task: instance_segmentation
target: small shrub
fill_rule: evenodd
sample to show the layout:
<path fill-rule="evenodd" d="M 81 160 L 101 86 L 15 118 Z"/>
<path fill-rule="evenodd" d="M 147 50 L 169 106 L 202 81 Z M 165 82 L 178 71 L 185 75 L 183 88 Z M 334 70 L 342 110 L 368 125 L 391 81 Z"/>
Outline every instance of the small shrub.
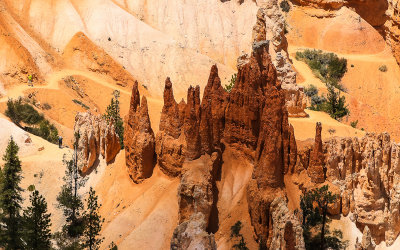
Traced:
<path fill-rule="evenodd" d="M 32 183 L 29 187 L 28 185 L 28 191 L 32 192 L 35 191 L 35 187 Z"/>
<path fill-rule="evenodd" d="M 231 78 L 229 82 L 229 84 L 225 85 L 225 92 L 226 90 L 229 94 L 230 93 L 234 86 L 237 79 L 237 75 L 235 72 L 235 74 L 231 76 Z"/>
<path fill-rule="evenodd" d="M 118 248 L 117 246 L 114 242 L 110 242 L 112 243 L 108 246 L 109 250 L 118 250 Z"/>
<path fill-rule="evenodd" d="M 331 136 L 336 133 L 336 130 L 331 128 L 328 130 L 328 131 Z"/>
<path fill-rule="evenodd" d="M 46 103 L 44 103 L 42 107 L 43 107 L 44 110 L 50 110 L 52 108 L 50 104 Z"/>
<path fill-rule="evenodd" d="M 286 13 L 290 11 L 290 6 L 287 0 L 283 0 L 280 4 L 280 9 L 281 7 L 282 11 L 286 12 Z"/>
<path fill-rule="evenodd" d="M 58 131 L 56 127 L 47 120 L 44 120 L 40 122 L 38 127 L 25 127 L 25 130 L 37 136 L 41 137 L 46 140 L 55 144 L 58 142 Z"/>
<path fill-rule="evenodd" d="M 75 99 L 72 100 L 72 101 L 77 104 L 88 110 L 89 109 L 91 108 L 89 107 L 80 101 Z"/>
<path fill-rule="evenodd" d="M 315 86 L 311 84 L 312 85 L 310 85 L 304 89 L 304 94 L 309 97 L 311 97 L 317 95 L 318 95 L 318 89 L 315 87 L 317 86 Z"/>
<path fill-rule="evenodd" d="M 379 68 L 380 71 L 383 72 L 387 72 L 388 69 L 386 65 L 381 65 Z"/>
<path fill-rule="evenodd" d="M 249 248 L 247 246 L 243 236 L 241 236 L 241 238 L 239 242 L 233 245 L 233 248 L 239 250 L 249 250 Z"/>
<path fill-rule="evenodd" d="M 358 120 L 357 120 L 355 121 L 354 121 L 350 123 L 351 127 L 356 128 L 358 123 Z"/>
<path fill-rule="evenodd" d="M 313 110 L 320 111 L 324 111 L 324 109 L 323 104 L 326 103 L 327 100 L 326 99 L 324 96 L 313 95 L 311 98 L 311 109 Z"/>
<path fill-rule="evenodd" d="M 242 227 L 242 225 L 241 221 L 237 221 L 231 228 L 231 238 L 233 237 L 237 237 L 241 235 L 240 232 L 240 231 Z"/>

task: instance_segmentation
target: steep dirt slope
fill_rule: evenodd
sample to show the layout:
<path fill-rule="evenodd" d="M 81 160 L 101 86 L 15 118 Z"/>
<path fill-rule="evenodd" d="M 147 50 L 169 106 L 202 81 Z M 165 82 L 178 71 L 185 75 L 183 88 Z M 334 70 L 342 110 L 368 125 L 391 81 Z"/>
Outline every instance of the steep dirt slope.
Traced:
<path fill-rule="evenodd" d="M 7 10 L 17 17 L 22 26 L 31 28 L 35 34 L 42 38 L 58 51 L 62 51 L 69 41 L 77 32 L 82 31 L 97 45 L 101 47 L 124 67 L 143 84 L 147 85 L 150 91 L 155 94 L 160 94 L 162 90 L 162 82 L 168 76 L 175 80 L 179 99 L 184 96 L 178 94 L 186 89 L 187 84 L 194 83 L 202 83 L 206 82 L 205 74 L 199 74 L 203 72 L 207 72 L 210 66 L 217 62 L 211 58 L 177 41 L 167 33 L 160 32 L 141 21 L 123 8 L 110 0 L 60 1 L 54 2 L 42 0 L 34 0 L 27 2 L 19 2 L 2 0 L 7 2 Z M 227 82 L 235 71 L 230 67 L 224 67 L 221 63 L 220 68 L 221 78 Z M 59 20 L 60 16 L 67 16 L 69 21 Z M 203 15 L 208 16 L 206 11 Z M 110 17 L 105 20 L 105 16 Z"/>
<path fill-rule="evenodd" d="M 343 86 L 347 89 L 346 98 L 350 111 L 350 116 L 342 121 L 347 124 L 358 120 L 358 128 L 371 132 L 389 132 L 396 140 L 400 140 L 400 135 L 396 127 L 400 126 L 398 113 L 394 110 L 399 101 L 400 77 L 400 69 L 388 46 L 380 35 L 374 28 L 355 13 L 344 7 L 337 11 L 328 12 L 321 10 L 304 7 L 295 7 L 289 13 L 288 18 L 289 32 L 288 36 L 289 44 L 289 50 L 293 58 L 296 51 L 306 48 L 314 48 L 333 52 L 347 59 L 348 71 L 342 79 Z M 318 87 L 321 93 L 326 93 L 326 87 L 320 80 L 313 76 L 311 71 L 305 63 L 294 60 L 294 65 L 305 80 L 299 84 L 306 86 L 312 84 Z M 388 68 L 387 72 L 382 72 L 378 69 L 384 65 Z"/>
<path fill-rule="evenodd" d="M 153 1 L 139 0 L 112 0 L 117 4 L 125 8 L 131 13 L 144 22 L 156 29 L 168 34 L 184 46 L 197 51 L 210 57 L 218 62 L 229 66 L 235 69 L 237 57 L 245 51 L 248 52 L 249 45 L 251 42 L 251 31 L 255 21 L 256 12 L 258 8 L 253 1 L 249 0 L 244 1 L 240 6 L 237 1 L 229 1 L 225 2 L 210 0 L 201 1 L 191 0 L 182 2 L 178 0 L 157 0 Z"/>

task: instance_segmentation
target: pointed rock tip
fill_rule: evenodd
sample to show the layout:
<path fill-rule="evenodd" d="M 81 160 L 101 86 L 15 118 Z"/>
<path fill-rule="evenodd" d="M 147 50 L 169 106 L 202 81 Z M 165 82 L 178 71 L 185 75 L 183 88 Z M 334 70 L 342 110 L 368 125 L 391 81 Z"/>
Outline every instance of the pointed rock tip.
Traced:
<path fill-rule="evenodd" d="M 167 89 L 168 87 L 168 89 L 172 88 L 172 83 L 169 77 L 167 77 L 165 81 L 165 88 Z"/>

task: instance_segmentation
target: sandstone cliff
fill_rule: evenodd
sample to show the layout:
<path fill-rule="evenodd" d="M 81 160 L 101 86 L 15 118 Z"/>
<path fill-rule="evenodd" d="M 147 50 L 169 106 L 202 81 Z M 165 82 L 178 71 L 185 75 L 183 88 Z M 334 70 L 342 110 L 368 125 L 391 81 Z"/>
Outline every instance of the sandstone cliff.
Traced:
<path fill-rule="evenodd" d="M 97 164 L 96 162 L 101 154 L 107 163 L 112 161 L 121 149 L 118 135 L 116 134 L 113 122 L 108 123 L 102 115 L 94 115 L 89 112 L 78 113 L 75 118 L 74 134 L 79 134 L 77 145 L 78 166 L 83 175 L 89 174 Z"/>

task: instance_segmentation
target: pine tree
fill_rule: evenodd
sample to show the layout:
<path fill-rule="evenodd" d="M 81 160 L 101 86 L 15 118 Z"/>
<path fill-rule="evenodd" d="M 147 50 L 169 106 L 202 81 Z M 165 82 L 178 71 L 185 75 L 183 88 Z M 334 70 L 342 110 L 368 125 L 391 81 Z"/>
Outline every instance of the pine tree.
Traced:
<path fill-rule="evenodd" d="M 105 113 L 104 116 L 108 122 L 113 121 L 115 126 L 115 130 L 119 137 L 121 148 L 122 150 L 124 147 L 124 140 L 123 142 L 124 132 L 123 121 L 120 114 L 120 107 L 119 102 L 120 92 L 116 89 L 113 93 L 113 97 L 110 104 L 107 108 Z"/>
<path fill-rule="evenodd" d="M 340 91 L 336 92 L 334 86 L 329 84 L 328 83 L 328 88 L 327 101 L 328 107 L 327 105 L 328 112 L 332 118 L 336 119 L 341 118 L 349 114 L 349 111 L 346 104 L 344 96 L 340 96 Z"/>
<path fill-rule="evenodd" d="M 64 163 L 66 167 L 65 175 L 63 179 L 65 183 L 62 187 L 60 192 L 57 197 L 59 207 L 63 209 L 64 215 L 66 218 L 66 223 L 63 228 L 67 235 L 73 239 L 74 244 L 80 240 L 78 239 L 82 236 L 84 228 L 84 220 L 82 212 L 83 208 L 83 204 L 82 199 L 78 192 L 80 188 L 85 185 L 86 179 L 81 176 L 78 169 L 77 158 L 77 142 L 79 138 L 79 134 L 75 134 L 74 154 L 73 159 L 69 160 L 64 159 Z"/>
<path fill-rule="evenodd" d="M 50 249 L 51 245 L 50 238 L 51 240 L 51 233 L 50 229 L 51 223 L 50 216 L 52 215 L 48 213 L 47 208 L 47 203 L 42 195 L 40 195 L 38 191 L 33 191 L 30 196 L 31 206 L 24 210 L 23 217 L 24 225 L 24 229 L 23 238 L 26 245 L 24 249 L 33 249 L 31 250 L 42 249 L 40 250 Z"/>
<path fill-rule="evenodd" d="M 303 213 L 303 233 L 306 249 L 346 249 L 347 245 L 347 241 L 342 241 L 342 236 L 340 231 L 334 231 L 332 235 L 329 229 L 329 224 L 330 220 L 327 214 L 329 205 L 334 204 L 337 200 L 338 196 L 329 191 L 329 185 L 324 185 L 324 186 L 307 191 L 301 197 L 300 206 Z"/>
<path fill-rule="evenodd" d="M 1 233 L 0 244 L 6 249 L 22 249 L 21 229 L 22 219 L 20 213 L 22 200 L 23 200 L 21 195 L 22 189 L 19 185 L 22 178 L 21 173 L 22 172 L 21 165 L 18 155 L 19 148 L 11 136 L 11 138 L 4 154 L 3 159 L 5 163 L 1 172 L 0 193 L 0 212 Z"/>
<path fill-rule="evenodd" d="M 99 209 L 101 205 L 98 204 L 98 197 L 92 187 L 91 187 L 89 192 L 89 196 L 87 200 L 87 210 L 85 216 L 85 225 L 84 238 L 84 242 L 83 246 L 90 250 L 99 249 L 99 246 L 103 240 L 103 239 L 99 237 L 100 232 L 104 221 L 99 214 Z"/>

